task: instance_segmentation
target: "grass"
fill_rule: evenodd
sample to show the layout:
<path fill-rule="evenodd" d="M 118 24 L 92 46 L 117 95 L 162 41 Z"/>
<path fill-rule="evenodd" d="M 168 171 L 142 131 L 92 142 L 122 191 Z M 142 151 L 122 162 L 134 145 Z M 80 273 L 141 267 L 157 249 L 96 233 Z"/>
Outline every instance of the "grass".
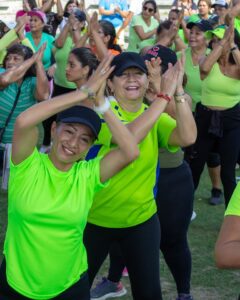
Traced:
<path fill-rule="evenodd" d="M 198 300 L 236 300 L 239 293 L 239 289 L 240 271 L 226 270 L 217 270 L 214 264 L 213 253 L 214 245 L 222 222 L 224 210 L 224 206 L 220 205 L 215 207 L 208 204 L 208 199 L 210 195 L 210 185 L 208 176 L 205 171 L 202 177 L 201 183 L 196 193 L 195 198 L 194 210 L 197 214 L 197 218 L 191 223 L 189 231 L 189 241 L 192 254 L 192 280 L 191 284 L 193 297 Z M 161 281 L 164 300 L 172 300 L 176 298 L 176 290 L 174 282 L 162 257 L 161 259 Z M 2 192 L 0 194 L 0 254 L 2 251 L 3 243 L 7 220 L 6 214 L 7 210 L 7 194 Z M 123 278 L 123 281 L 128 291 L 127 295 L 121 298 L 124 300 L 132 300 L 129 282 L 128 278 Z M 108 262 L 107 260 L 99 273 L 99 276 L 106 275 L 108 267 Z M 240 173 L 237 170 L 237 174 L 239 177 Z"/>

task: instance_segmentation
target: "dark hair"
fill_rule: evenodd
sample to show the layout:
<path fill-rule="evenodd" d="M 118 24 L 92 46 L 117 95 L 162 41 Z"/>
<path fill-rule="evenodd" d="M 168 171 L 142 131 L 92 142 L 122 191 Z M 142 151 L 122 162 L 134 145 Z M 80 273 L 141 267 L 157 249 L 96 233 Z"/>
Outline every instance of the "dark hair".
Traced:
<path fill-rule="evenodd" d="M 168 20 L 164 20 L 166 21 L 161 22 L 157 28 L 157 35 L 161 34 L 161 33 L 165 28 L 165 30 L 169 30 L 172 24 L 172 22 Z"/>
<path fill-rule="evenodd" d="M 144 5 L 150 3 L 148 4 L 152 4 L 154 11 L 155 14 L 157 10 L 157 5 L 155 1 L 153 0 L 145 0 L 147 1 L 143 2 L 143 7 Z M 136 1 L 138 0 L 134 0 Z"/>
<path fill-rule="evenodd" d="M 8 26 L 1 20 L 0 21 L 0 38 L 2 38 L 9 30 Z"/>
<path fill-rule="evenodd" d="M 21 44 L 14 44 L 14 45 L 7 49 L 7 52 L 4 58 L 3 63 L 3 67 L 6 68 L 6 61 L 8 57 L 9 54 L 16 54 L 22 56 L 24 59 L 24 61 L 32 57 L 33 56 L 33 52 L 32 49 L 28 47 Z M 23 78 L 36 76 L 36 72 L 35 67 L 33 64 L 27 71 L 24 76 L 25 77 Z"/>
<path fill-rule="evenodd" d="M 78 6 L 79 4 L 80 3 L 76 0 L 68 0 L 64 8 L 64 15 L 65 17 L 69 17 L 69 13 L 67 11 L 68 5 L 74 3 Z"/>
<path fill-rule="evenodd" d="M 168 12 L 171 13 L 172 12 L 177 14 L 177 16 L 179 16 L 181 12 L 179 9 L 175 8 L 172 9 Z"/>
<path fill-rule="evenodd" d="M 108 21 L 104 20 L 100 20 L 99 23 L 100 26 L 102 30 L 104 35 L 107 36 L 109 35 L 110 37 L 110 39 L 107 46 L 108 49 L 113 49 L 120 52 L 121 54 L 122 50 L 121 47 L 117 44 L 115 44 L 116 35 L 116 31 L 112 23 Z"/>
<path fill-rule="evenodd" d="M 97 58 L 93 52 L 88 48 L 84 47 L 79 47 L 81 48 L 74 48 L 70 53 L 75 55 L 77 59 L 82 65 L 83 67 L 88 66 L 89 68 L 88 79 L 92 74 L 93 72 L 97 67 L 99 63 L 99 62 Z"/>

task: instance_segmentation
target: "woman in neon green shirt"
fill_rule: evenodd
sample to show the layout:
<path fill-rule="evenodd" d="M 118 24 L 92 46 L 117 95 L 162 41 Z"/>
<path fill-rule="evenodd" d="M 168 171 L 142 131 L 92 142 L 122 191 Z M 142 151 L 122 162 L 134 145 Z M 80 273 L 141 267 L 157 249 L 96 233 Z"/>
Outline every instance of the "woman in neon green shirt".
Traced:
<path fill-rule="evenodd" d="M 0 271 L 1 280 L 0 293 L 0 299 L 40 299 L 89 300 L 90 296 L 87 276 L 87 258 L 85 248 L 82 241 L 84 228 L 86 224 L 88 212 L 92 204 L 94 193 L 104 187 L 109 179 L 132 161 L 138 157 L 139 151 L 135 139 L 125 126 L 115 117 L 101 92 L 105 87 L 106 79 L 113 69 L 110 67 L 111 57 L 106 57 L 91 78 L 81 90 L 57 97 L 33 106 L 21 114 L 16 120 L 13 143 L 9 190 L 8 225 L 4 247 L 5 258 Z M 97 137 L 101 127 L 101 120 L 93 110 L 79 105 L 86 98 L 92 99 L 94 103 L 94 109 L 104 117 L 118 146 L 112 151 L 100 158 L 87 162 L 82 159 Z M 53 144 L 49 154 L 40 154 L 36 148 L 38 137 L 38 131 L 37 127 L 43 120 L 59 112 L 57 120 L 52 127 L 52 134 Z"/>
<path fill-rule="evenodd" d="M 156 206 L 153 189 L 156 181 L 156 174 L 159 146 L 166 147 L 172 151 L 177 150 L 176 146 L 194 142 L 196 135 L 194 122 L 191 111 L 185 100 L 178 104 L 177 112 L 179 123 L 175 123 L 167 114 L 161 114 L 168 103 L 166 94 L 171 96 L 175 93 L 177 81 L 179 85 L 176 92 L 182 94 L 180 82 L 184 74 L 177 69 L 179 65 L 165 73 L 161 88 L 159 81 L 159 76 L 154 76 L 155 85 L 155 101 L 149 108 L 142 102 L 148 85 L 147 70 L 143 58 L 133 52 L 125 52 L 114 57 L 113 64 L 115 69 L 109 81 L 109 87 L 114 96 L 110 98 L 111 108 L 114 113 L 134 134 L 139 143 L 140 155 L 136 161 L 113 178 L 111 183 L 104 193 L 100 192 L 95 195 L 95 201 L 89 215 L 84 239 L 88 255 L 90 284 L 92 282 L 97 272 L 106 257 L 113 242 L 119 242 L 129 273 L 133 295 L 133 299 L 162 299 L 160 286 L 159 269 L 159 246 L 160 241 L 159 222 L 156 213 Z M 107 153 L 113 146 L 111 136 L 104 123 L 98 141 L 93 149 L 88 153 L 87 159 Z"/>
<path fill-rule="evenodd" d="M 226 208 L 236 185 L 235 174 L 235 167 L 240 150 L 240 142 L 239 138 L 240 132 L 240 100 L 239 96 L 240 86 L 240 40 L 239 35 L 234 32 L 233 22 L 227 29 L 223 26 L 217 26 L 214 30 L 207 33 L 212 38 L 211 42 L 213 50 L 200 62 L 200 75 L 202 80 L 202 94 L 201 103 L 197 107 L 195 117 L 198 129 L 198 136 L 194 148 L 195 156 L 189 161 L 192 172 L 195 186 L 197 188 L 208 154 L 213 145 L 217 144 L 221 162 L 221 177 L 224 189 L 225 202 Z"/>

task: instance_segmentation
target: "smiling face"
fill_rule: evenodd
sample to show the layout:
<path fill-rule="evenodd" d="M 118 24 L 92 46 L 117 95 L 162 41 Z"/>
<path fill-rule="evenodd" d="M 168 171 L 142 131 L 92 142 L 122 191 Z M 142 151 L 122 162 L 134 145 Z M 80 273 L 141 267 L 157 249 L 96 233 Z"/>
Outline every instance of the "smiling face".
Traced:
<path fill-rule="evenodd" d="M 194 48 L 198 48 L 205 47 L 206 45 L 206 40 L 204 34 L 197 26 L 193 26 L 190 31 L 189 36 L 189 43 L 190 47 Z"/>
<path fill-rule="evenodd" d="M 74 162 L 78 161 L 84 158 L 89 149 L 92 145 L 94 141 L 94 136 L 91 128 L 83 124 L 75 123 L 61 123 L 57 124 L 54 122 L 52 126 L 51 132 L 53 141 L 52 147 L 49 156 L 55 167 L 62 171 L 66 171 L 70 169 Z"/>
<path fill-rule="evenodd" d="M 33 32 L 42 31 L 44 26 L 44 24 L 40 17 L 33 15 L 35 16 L 31 16 L 30 21 L 30 26 L 31 32 Z"/>
<path fill-rule="evenodd" d="M 143 99 L 145 93 L 148 86 L 148 80 L 147 75 L 137 68 L 128 68 L 123 72 L 121 76 L 114 76 L 112 81 L 109 82 L 110 89 L 113 91 L 117 99 L 124 101 L 127 100 L 134 100 Z"/>

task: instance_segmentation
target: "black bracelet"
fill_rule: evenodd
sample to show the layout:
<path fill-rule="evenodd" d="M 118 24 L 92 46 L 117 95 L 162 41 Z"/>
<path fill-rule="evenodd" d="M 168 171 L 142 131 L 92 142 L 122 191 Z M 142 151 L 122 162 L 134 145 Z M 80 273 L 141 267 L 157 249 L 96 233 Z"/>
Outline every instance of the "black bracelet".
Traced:
<path fill-rule="evenodd" d="M 235 46 L 230 49 L 231 52 L 239 48 L 235 45 Z"/>

